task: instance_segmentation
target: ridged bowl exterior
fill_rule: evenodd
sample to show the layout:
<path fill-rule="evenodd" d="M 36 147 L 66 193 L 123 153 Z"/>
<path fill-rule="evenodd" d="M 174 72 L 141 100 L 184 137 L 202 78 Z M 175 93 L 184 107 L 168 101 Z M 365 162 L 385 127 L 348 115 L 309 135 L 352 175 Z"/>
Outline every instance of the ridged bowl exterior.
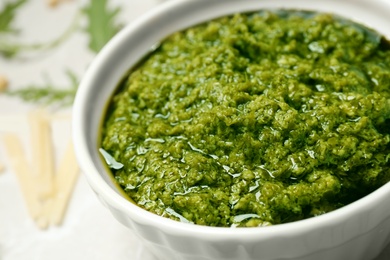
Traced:
<path fill-rule="evenodd" d="M 76 154 L 80 165 L 88 181 L 100 200 L 112 213 L 115 218 L 131 230 L 143 241 L 145 246 L 161 260 L 226 260 L 230 259 L 295 260 L 363 260 L 372 259 L 379 254 L 390 241 L 390 183 L 360 200 L 335 211 L 318 217 L 286 224 L 257 228 L 221 228 L 198 226 L 178 222 L 155 215 L 136 206 L 122 196 L 104 167 L 97 151 L 99 130 L 104 110 L 110 97 L 118 84 L 128 70 L 150 51 L 153 46 L 173 32 L 210 19 L 237 12 L 253 11 L 266 8 L 276 9 L 280 8 L 301 9 L 335 13 L 366 25 L 375 29 L 390 39 L 390 2 L 383 0 L 249 0 L 170 0 L 126 27 L 104 47 L 90 67 L 83 79 L 75 100 L 73 120 L 73 132 Z"/>
<path fill-rule="evenodd" d="M 389 208 L 386 203 L 373 206 L 374 209 L 367 209 L 345 219 L 324 223 L 320 221 L 312 224 L 310 228 L 293 227 L 298 223 L 279 225 L 281 232 L 276 236 L 269 227 L 263 228 L 251 228 L 253 232 L 234 232 L 242 230 L 232 229 L 226 235 L 217 232 L 219 228 L 210 228 L 203 234 L 194 234 L 185 230 L 166 230 L 164 225 L 159 226 L 154 223 L 149 223 L 145 221 L 138 221 L 122 210 L 117 208 L 102 196 L 98 195 L 99 199 L 111 212 L 115 218 L 125 226 L 131 229 L 143 242 L 145 246 L 161 260 L 232 260 L 236 259 L 255 260 L 346 260 L 366 260 L 375 258 L 390 241 L 390 225 Z M 306 221 L 300 221 L 301 226 L 305 226 Z M 282 230 L 287 226 L 285 233 Z"/>

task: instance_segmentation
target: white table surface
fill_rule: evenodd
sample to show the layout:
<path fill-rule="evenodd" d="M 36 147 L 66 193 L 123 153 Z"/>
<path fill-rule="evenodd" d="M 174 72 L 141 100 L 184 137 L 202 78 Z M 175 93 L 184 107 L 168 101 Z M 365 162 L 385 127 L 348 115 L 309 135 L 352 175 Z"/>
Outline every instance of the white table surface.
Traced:
<path fill-rule="evenodd" d="M 0 141 L 0 163 L 6 166 L 5 170 L 0 174 L 0 260 L 79 260 L 115 259 L 120 260 L 130 259 L 141 260 L 157 260 L 146 250 L 131 231 L 124 227 L 113 218 L 107 209 L 102 206 L 93 193 L 82 174 L 78 178 L 63 224 L 58 227 L 51 227 L 46 230 L 40 230 L 29 217 L 15 176 L 10 167 L 4 148 Z M 95 55 L 87 48 L 88 40 L 86 34 L 81 31 L 74 34 L 65 42 L 55 49 L 41 53 L 30 53 L 19 58 L 7 59 L 0 57 L 0 75 L 6 76 L 10 83 L 9 88 L 16 89 L 31 84 L 44 84 L 45 77 L 49 77 L 56 85 L 65 86 L 69 83 L 64 73 L 69 67 L 80 79 Z M 18 13 L 14 24 L 14 28 L 19 28 L 21 32 L 16 39 L 26 43 L 31 43 L 49 40 L 58 35 L 68 27 L 76 12 L 85 5 L 88 1 L 74 0 L 66 1 L 54 9 L 50 9 L 44 0 L 30 0 Z M 16 98 L 0 95 L 0 135 L 9 132 L 18 134 L 23 142 L 28 158 L 31 159 L 31 154 L 28 125 L 26 114 L 37 106 L 24 103 Z M 124 23 L 128 23 L 163 1 L 159 0 L 110 0 L 110 7 L 121 6 L 122 10 L 118 19 Z M 65 116 L 54 121 L 53 126 L 54 145 L 57 159 L 61 156 L 67 143 L 70 139 L 70 108 L 57 112 Z M 390 246 L 376 259 L 377 260 L 390 260 Z M 0 0 L 0 9 L 4 1 Z"/>

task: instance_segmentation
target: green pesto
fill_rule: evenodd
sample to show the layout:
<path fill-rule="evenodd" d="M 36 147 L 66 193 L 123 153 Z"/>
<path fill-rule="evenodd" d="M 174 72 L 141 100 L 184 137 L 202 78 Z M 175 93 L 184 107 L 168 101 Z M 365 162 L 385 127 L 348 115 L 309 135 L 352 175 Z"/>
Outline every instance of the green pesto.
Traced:
<path fill-rule="evenodd" d="M 186 222 L 212 226 L 259 226 L 279 224 L 317 216 L 341 207 L 366 195 L 390 180 L 390 53 L 387 41 L 371 30 L 332 15 L 290 11 L 272 12 L 264 11 L 220 18 L 171 35 L 138 66 L 131 71 L 122 86 L 113 97 L 102 127 L 102 147 L 124 166 L 120 169 L 112 170 L 116 180 L 133 201 L 141 207 L 162 216 Z"/>

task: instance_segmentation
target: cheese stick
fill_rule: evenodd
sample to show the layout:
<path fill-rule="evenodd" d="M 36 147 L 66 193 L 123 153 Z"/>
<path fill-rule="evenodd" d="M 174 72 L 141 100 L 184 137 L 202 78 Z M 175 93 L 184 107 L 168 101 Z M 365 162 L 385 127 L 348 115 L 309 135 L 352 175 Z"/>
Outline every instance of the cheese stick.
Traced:
<path fill-rule="evenodd" d="M 56 192 L 51 209 L 50 224 L 59 225 L 62 223 L 65 212 L 75 184 L 79 173 L 79 168 L 75 156 L 72 143 L 70 142 L 67 147 L 64 155 L 57 169 L 55 177 L 55 186 Z"/>
<path fill-rule="evenodd" d="M 35 172 L 37 176 L 37 190 L 40 198 L 45 198 L 49 197 L 53 195 L 53 188 L 54 158 L 54 153 L 51 140 L 51 127 L 50 122 L 48 119 L 48 115 L 45 111 L 41 110 L 37 110 L 30 113 L 29 118 L 31 134 L 31 140 L 33 155 L 33 163 L 35 167 Z"/>
<path fill-rule="evenodd" d="M 50 216 L 53 204 L 53 198 L 48 198 L 44 200 L 42 208 L 41 213 L 37 219 L 36 221 L 37 225 L 40 229 L 47 229 L 50 223 Z"/>
<path fill-rule="evenodd" d="M 17 135 L 13 134 L 5 134 L 3 138 L 5 149 L 8 155 L 9 161 L 12 168 L 17 177 L 28 211 L 32 218 L 35 220 L 39 217 L 42 209 L 42 206 L 39 200 L 34 186 L 33 177 L 31 172 L 31 168 L 25 156 L 21 142 Z"/>

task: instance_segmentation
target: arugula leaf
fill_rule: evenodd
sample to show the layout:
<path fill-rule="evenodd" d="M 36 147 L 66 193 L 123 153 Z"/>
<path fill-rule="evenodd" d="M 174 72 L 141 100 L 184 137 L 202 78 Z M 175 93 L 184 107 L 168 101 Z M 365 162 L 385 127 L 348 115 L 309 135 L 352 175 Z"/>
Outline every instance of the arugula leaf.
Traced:
<path fill-rule="evenodd" d="M 5 4 L 4 8 L 0 12 L 0 33 L 9 33 L 17 31 L 11 27 L 11 24 L 15 16 L 15 13 L 17 9 L 25 3 L 26 3 L 26 0 L 19 0 L 15 2 L 9 2 Z"/>
<path fill-rule="evenodd" d="M 52 49 L 60 45 L 64 42 L 75 32 L 79 29 L 79 25 L 81 13 L 77 12 L 67 30 L 62 33 L 59 37 L 52 40 L 52 41 L 41 43 L 33 43 L 25 44 L 19 43 L 5 39 L 0 36 L 0 55 L 6 58 L 11 58 L 19 54 L 24 52 L 43 51 Z"/>
<path fill-rule="evenodd" d="M 67 75 L 70 81 L 70 87 L 66 88 L 56 88 L 52 83 L 47 80 L 47 83 L 43 86 L 31 85 L 21 89 L 10 91 L 5 92 L 5 94 L 18 97 L 25 101 L 42 105 L 55 105 L 58 107 L 63 107 L 68 106 L 72 104 L 77 91 L 78 85 L 78 80 L 75 74 L 71 71 L 67 71 Z"/>
<path fill-rule="evenodd" d="M 96 53 L 99 52 L 102 47 L 119 31 L 122 26 L 116 23 L 115 20 L 121 9 L 118 7 L 110 11 L 107 6 L 107 0 L 90 0 L 90 5 L 83 9 L 83 11 L 86 15 L 89 21 L 89 23 L 86 30 L 89 34 L 90 40 L 89 44 L 89 48 Z"/>

